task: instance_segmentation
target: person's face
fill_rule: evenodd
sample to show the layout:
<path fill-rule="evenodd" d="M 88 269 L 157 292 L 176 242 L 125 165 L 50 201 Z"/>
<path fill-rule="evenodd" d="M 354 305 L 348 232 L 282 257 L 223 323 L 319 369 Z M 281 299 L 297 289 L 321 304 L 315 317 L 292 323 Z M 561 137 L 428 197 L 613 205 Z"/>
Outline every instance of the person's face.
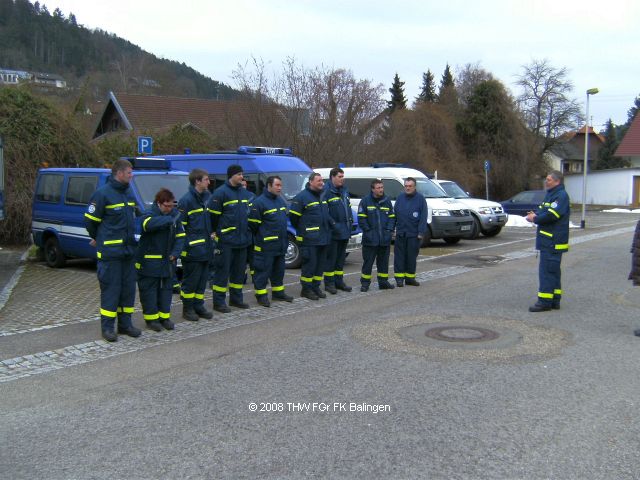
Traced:
<path fill-rule="evenodd" d="M 339 188 L 343 187 L 344 183 L 344 173 L 338 173 L 338 174 L 332 177 L 331 177 L 333 185 L 338 188 Z"/>
<path fill-rule="evenodd" d="M 269 192 L 275 195 L 280 195 L 282 188 L 282 184 L 281 180 L 275 178 L 272 185 L 267 185 L 267 188 Z"/>
<path fill-rule="evenodd" d="M 208 189 L 210 182 L 209 176 L 205 176 L 201 179 L 196 179 L 195 185 L 195 189 L 200 193 L 201 193 Z"/>
<path fill-rule="evenodd" d="M 236 187 L 242 184 L 244 178 L 242 172 L 240 172 L 236 174 L 229 178 L 229 182 L 232 186 Z"/>
<path fill-rule="evenodd" d="M 157 204 L 162 214 L 165 215 L 169 214 L 172 210 L 174 206 L 174 201 L 170 200 L 172 201 L 162 202 L 163 203 L 159 202 Z"/>
<path fill-rule="evenodd" d="M 555 187 L 560 184 L 560 181 L 555 179 L 550 175 L 546 176 L 544 184 L 545 184 L 545 189 L 549 190 L 550 189 Z"/>
<path fill-rule="evenodd" d="M 317 192 L 322 191 L 324 183 L 321 175 L 317 175 L 313 177 L 313 178 L 309 183 L 311 189 Z"/>
<path fill-rule="evenodd" d="M 116 173 L 115 179 L 120 182 L 120 183 L 129 184 L 133 176 L 132 168 L 130 167 L 125 168 L 127 169 L 122 170 L 118 170 Z"/>
<path fill-rule="evenodd" d="M 416 186 L 414 182 L 410 181 L 405 181 L 404 184 L 404 190 L 407 195 L 412 195 L 414 194 L 416 190 Z"/>
<path fill-rule="evenodd" d="M 384 194 L 384 185 L 381 183 L 376 183 L 372 189 L 373 196 L 376 198 L 381 198 Z"/>

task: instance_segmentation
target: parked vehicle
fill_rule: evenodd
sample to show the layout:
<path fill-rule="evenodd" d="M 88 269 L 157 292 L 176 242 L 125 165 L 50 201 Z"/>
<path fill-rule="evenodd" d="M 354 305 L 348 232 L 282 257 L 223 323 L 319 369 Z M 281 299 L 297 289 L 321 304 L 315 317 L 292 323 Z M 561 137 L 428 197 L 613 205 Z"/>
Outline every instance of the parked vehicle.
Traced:
<path fill-rule="evenodd" d="M 474 222 L 471 238 L 477 238 L 481 233 L 485 236 L 492 237 L 500 233 L 501 229 L 507 222 L 507 216 L 501 204 L 491 201 L 483 199 L 470 197 L 457 183 L 449 180 L 439 180 L 432 180 L 441 187 L 447 195 L 458 200 L 466 206 L 471 212 Z"/>
<path fill-rule="evenodd" d="M 398 195 L 404 191 L 404 180 L 408 177 L 416 178 L 416 190 L 426 198 L 428 209 L 428 222 L 429 228 L 421 246 L 427 246 L 431 239 L 443 239 L 446 243 L 453 244 L 459 242 L 461 238 L 467 238 L 472 234 L 473 218 L 468 208 L 457 200 L 448 197 L 442 189 L 421 172 L 412 168 L 390 167 L 381 168 L 359 167 L 353 168 L 344 168 L 345 176 L 345 183 L 351 195 L 352 205 L 357 206 L 362 198 L 369 194 L 371 190 L 371 181 L 375 179 L 381 179 L 384 183 L 385 194 L 394 202 Z M 329 175 L 330 168 L 315 169 L 325 177 Z"/>
<path fill-rule="evenodd" d="M 285 200 L 289 201 L 298 193 L 305 188 L 308 177 L 312 170 L 304 161 L 293 155 L 291 150 L 286 148 L 270 147 L 241 146 L 235 151 L 228 151 L 203 154 L 188 154 L 166 155 L 153 157 L 167 162 L 172 169 L 188 172 L 195 168 L 200 168 L 208 172 L 211 181 L 209 189 L 213 190 L 227 181 L 227 168 L 234 163 L 242 166 L 248 190 L 259 196 L 266 187 L 266 181 L 269 176 L 276 175 L 280 176 L 283 184 L 282 195 Z M 301 253 L 297 242 L 295 229 L 289 223 L 288 228 L 288 247 L 285 259 L 286 268 L 299 268 L 302 262 Z M 360 247 L 362 236 L 357 223 L 357 213 L 353 210 L 354 222 L 352 229 L 352 235 L 347 250 L 352 251 Z"/>
<path fill-rule="evenodd" d="M 505 212 L 511 215 L 515 215 L 526 216 L 529 211 L 536 211 L 542 202 L 546 194 L 546 190 L 529 190 L 527 191 L 523 191 L 504 201 L 500 202 Z"/>
<path fill-rule="evenodd" d="M 45 168 L 38 171 L 32 207 L 32 234 L 35 245 L 40 248 L 46 262 L 51 267 L 64 267 L 67 258 L 96 258 L 96 248 L 90 245 L 90 238 L 85 226 L 84 216 L 89 200 L 96 189 L 104 185 L 112 170 L 101 168 Z M 136 199 L 137 207 L 141 213 L 150 208 L 157 192 L 162 187 L 169 188 L 178 199 L 189 189 L 188 175 L 183 171 L 169 171 L 166 163 L 157 160 L 141 159 L 133 162 L 134 175 L 130 185 Z"/>

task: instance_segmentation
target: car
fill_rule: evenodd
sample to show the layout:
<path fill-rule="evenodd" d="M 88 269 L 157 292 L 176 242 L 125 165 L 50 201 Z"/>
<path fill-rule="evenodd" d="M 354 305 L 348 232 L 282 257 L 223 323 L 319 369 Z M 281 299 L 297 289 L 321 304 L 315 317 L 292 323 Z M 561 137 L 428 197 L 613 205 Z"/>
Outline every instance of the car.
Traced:
<path fill-rule="evenodd" d="M 415 169 L 400 167 L 347 167 L 343 169 L 345 174 L 345 183 L 350 193 L 352 206 L 359 205 L 360 200 L 369 194 L 371 190 L 371 181 L 375 179 L 383 179 L 385 195 L 394 203 L 398 195 L 404 191 L 404 180 L 408 177 L 415 178 L 417 192 L 424 196 L 428 206 L 428 229 L 422 241 L 422 247 L 427 247 L 432 239 L 442 239 L 448 244 L 456 244 L 463 238 L 469 238 L 473 227 L 473 219 L 467 207 L 455 199 L 451 198 L 439 187 L 435 184 L 423 173 Z M 330 168 L 318 168 L 314 170 L 327 178 L 329 174 Z"/>
<path fill-rule="evenodd" d="M 523 191 L 504 201 L 500 202 L 504 210 L 507 214 L 514 215 L 526 216 L 529 211 L 537 211 L 546 194 L 546 190 L 526 190 L 528 191 Z"/>
<path fill-rule="evenodd" d="M 508 217 L 501 204 L 491 201 L 479 198 L 473 198 L 454 181 L 439 179 L 433 179 L 432 181 L 440 186 L 449 197 L 457 199 L 467 207 L 471 212 L 474 222 L 473 232 L 470 238 L 476 239 L 481 233 L 485 236 L 492 237 L 500 233 L 503 226 L 506 225 Z"/>

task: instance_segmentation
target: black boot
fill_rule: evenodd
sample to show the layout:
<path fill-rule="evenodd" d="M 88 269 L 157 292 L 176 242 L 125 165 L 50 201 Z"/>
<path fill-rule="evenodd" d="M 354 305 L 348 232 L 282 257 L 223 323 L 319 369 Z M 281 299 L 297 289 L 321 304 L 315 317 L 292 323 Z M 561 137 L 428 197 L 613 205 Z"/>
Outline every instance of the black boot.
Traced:
<path fill-rule="evenodd" d="M 325 284 L 325 291 L 329 292 L 331 294 L 337 294 L 337 291 L 336 287 L 332 284 Z"/>
<path fill-rule="evenodd" d="M 313 288 L 314 293 L 320 298 L 326 298 L 326 294 L 323 292 L 321 290 L 319 286 L 317 286 Z"/>
<path fill-rule="evenodd" d="M 381 290 L 393 289 L 395 288 L 394 285 L 389 282 L 385 280 L 378 282 L 379 288 Z"/>
<path fill-rule="evenodd" d="M 162 319 L 161 318 L 160 323 L 166 330 L 174 330 L 175 328 L 175 326 L 173 322 L 169 319 Z"/>
<path fill-rule="evenodd" d="M 256 297 L 258 304 L 264 307 L 269 307 L 272 305 L 271 304 L 267 295 L 266 294 L 264 295 L 257 295 Z"/>
<path fill-rule="evenodd" d="M 196 315 L 201 318 L 207 319 L 211 319 L 213 318 L 213 314 L 212 312 L 207 310 L 204 306 L 199 306 L 201 307 L 196 307 L 194 310 Z"/>
<path fill-rule="evenodd" d="M 200 319 L 199 318 L 195 311 L 194 312 L 193 308 L 189 308 L 185 307 L 183 310 L 182 316 L 185 320 L 189 321 L 196 322 Z"/>
<path fill-rule="evenodd" d="M 106 341 L 111 342 L 116 342 L 117 340 L 117 336 L 114 330 L 102 330 L 102 336 Z"/>
<path fill-rule="evenodd" d="M 405 285 L 416 286 L 420 286 L 420 283 L 414 278 L 409 278 L 405 279 Z"/>
<path fill-rule="evenodd" d="M 551 305 L 544 304 L 540 302 L 536 302 L 535 304 L 529 307 L 529 312 L 540 312 L 549 311 L 552 309 Z"/>
<path fill-rule="evenodd" d="M 158 320 L 152 320 L 150 321 L 146 321 L 146 326 L 147 328 L 156 332 L 159 332 L 163 330 L 162 326 Z"/>
<path fill-rule="evenodd" d="M 336 287 L 339 291 L 340 290 L 347 292 L 351 292 L 352 291 L 352 287 L 347 285 L 344 283 L 337 282 Z"/>
<path fill-rule="evenodd" d="M 301 292 L 301 297 L 304 297 L 315 301 L 319 300 L 319 298 L 315 291 L 309 288 L 303 288 Z"/>
<path fill-rule="evenodd" d="M 282 301 L 289 302 L 289 303 L 293 302 L 293 297 L 288 295 L 282 291 L 277 293 L 277 294 L 272 292 L 272 300 L 275 301 Z"/>

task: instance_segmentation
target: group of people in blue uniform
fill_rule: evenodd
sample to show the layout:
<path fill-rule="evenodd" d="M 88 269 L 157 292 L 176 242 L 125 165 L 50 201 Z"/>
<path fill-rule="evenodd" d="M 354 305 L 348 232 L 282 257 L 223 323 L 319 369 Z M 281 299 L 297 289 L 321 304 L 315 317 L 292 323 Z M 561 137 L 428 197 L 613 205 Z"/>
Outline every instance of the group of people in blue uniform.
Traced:
<path fill-rule="evenodd" d="M 164 188 L 157 192 L 152 209 L 136 220 L 136 204 L 128 185 L 133 175 L 131 163 L 121 158 L 115 162 L 108 183 L 94 192 L 85 214 L 85 224 L 97 251 L 97 273 L 101 290 L 100 312 L 102 336 L 106 341 L 117 341 L 117 333 L 138 337 L 142 332 L 132 324 L 136 279 L 145 322 L 152 331 L 173 330 L 170 311 L 177 258 L 182 261 L 183 273 L 180 291 L 183 307 L 182 317 L 188 321 L 214 318 L 204 301 L 207 282 L 211 283 L 214 310 L 227 314 L 232 308 L 249 309 L 243 297 L 243 286 L 246 280 L 246 266 L 249 261 L 257 304 L 269 308 L 272 301 L 293 302 L 284 287 L 285 257 L 288 246 L 287 219 L 296 230 L 302 261 L 300 278 L 301 296 L 316 301 L 340 290 L 348 292 L 353 289 L 344 281 L 344 265 L 347 245 L 352 232 L 353 220 L 349 195 L 341 167 L 332 169 L 326 185 L 320 173 L 311 173 L 305 187 L 288 205 L 282 197 L 282 179 L 276 175 L 268 177 L 264 191 L 257 198 L 243 186 L 243 171 L 240 165 L 228 166 L 226 182 L 211 193 L 208 171 L 193 169 L 189 175 L 190 189 L 176 204 L 173 193 Z M 358 210 L 358 220 L 363 233 L 360 291 L 367 292 L 372 284 L 372 267 L 376 263 L 378 288 L 382 290 L 420 285 L 416 278 L 416 263 L 423 237 L 427 232 L 427 207 L 424 197 L 416 192 L 416 180 L 408 177 L 394 205 L 385 194 L 383 180 L 372 180 L 370 194 L 361 200 Z M 568 198 L 555 171 L 547 177 L 549 193 L 538 213 L 531 212 L 527 219 L 539 225 L 537 246 L 541 251 L 539 301 L 529 310 L 540 311 L 558 308 L 561 296 L 559 267 L 561 255 L 568 247 Z M 394 285 L 389 280 L 390 247 L 394 236 Z M 136 221 L 140 221 L 141 235 L 138 245 L 135 240 Z M 271 299 L 267 293 L 271 284 Z"/>

